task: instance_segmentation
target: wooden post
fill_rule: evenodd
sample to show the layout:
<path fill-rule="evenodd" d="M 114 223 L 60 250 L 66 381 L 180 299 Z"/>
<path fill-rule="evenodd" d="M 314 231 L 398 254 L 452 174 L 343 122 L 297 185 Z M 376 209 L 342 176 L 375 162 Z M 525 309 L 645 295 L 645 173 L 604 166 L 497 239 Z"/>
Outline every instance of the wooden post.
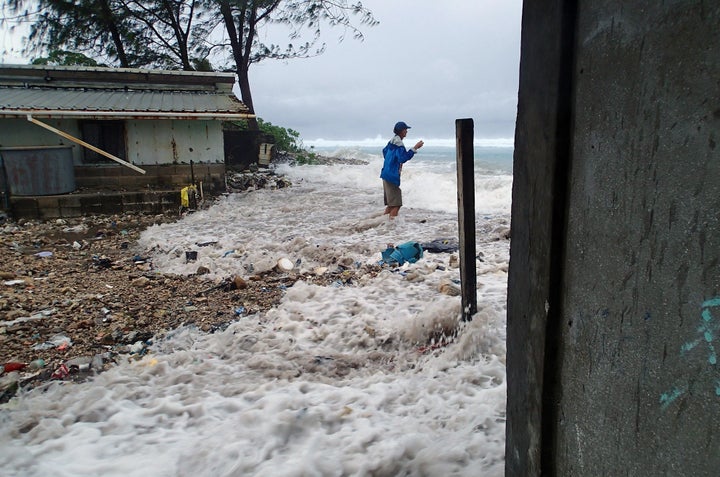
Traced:
<path fill-rule="evenodd" d="M 67 133 L 57 129 L 43 122 L 33 118 L 31 114 L 27 114 L 27 120 L 33 123 L 63 137 L 83 146 L 114 161 L 143 174 L 146 174 L 146 171 L 105 151 L 94 146 Z"/>
<path fill-rule="evenodd" d="M 475 221 L 474 151 L 474 124 L 472 119 L 456 119 L 456 126 L 457 192 L 458 203 L 459 249 L 462 307 L 462 321 L 470 321 L 477 310 L 477 291 Z"/>

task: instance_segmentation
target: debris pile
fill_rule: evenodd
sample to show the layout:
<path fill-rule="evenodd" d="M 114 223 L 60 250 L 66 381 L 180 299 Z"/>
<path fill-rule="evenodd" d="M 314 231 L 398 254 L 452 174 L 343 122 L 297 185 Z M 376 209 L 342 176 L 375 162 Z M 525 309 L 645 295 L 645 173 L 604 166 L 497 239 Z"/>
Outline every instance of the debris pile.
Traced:
<path fill-rule="evenodd" d="M 143 356 L 155 340 L 181 326 L 193 326 L 209 334 L 239 319 L 258 319 L 257 313 L 276 306 L 286 289 L 299 280 L 322 285 L 343 286 L 352 285 L 359 276 L 380 273 L 380 266 L 367 265 L 346 267 L 340 264 L 330 266 L 322 272 L 300 273 L 283 263 L 271 270 L 244 277 L 228 277 L 218 283 L 207 279 L 201 272 L 188 276 L 164 275 L 153 269 L 152 261 L 135 248 L 136 240 L 144 229 L 152 225 L 176 220 L 178 215 L 125 215 L 83 217 L 45 222 L 25 221 L 0 223 L 0 247 L 4 261 L 0 277 L 0 402 L 6 401 L 14 395 L 19 387 L 30 387 L 50 379 L 82 380 L 118 362 Z"/>
<path fill-rule="evenodd" d="M 228 192 L 238 192 L 262 189 L 276 189 L 290 187 L 292 184 L 290 180 L 270 170 L 258 170 L 256 171 L 249 170 L 240 172 L 227 171 L 226 176 L 227 188 Z"/>

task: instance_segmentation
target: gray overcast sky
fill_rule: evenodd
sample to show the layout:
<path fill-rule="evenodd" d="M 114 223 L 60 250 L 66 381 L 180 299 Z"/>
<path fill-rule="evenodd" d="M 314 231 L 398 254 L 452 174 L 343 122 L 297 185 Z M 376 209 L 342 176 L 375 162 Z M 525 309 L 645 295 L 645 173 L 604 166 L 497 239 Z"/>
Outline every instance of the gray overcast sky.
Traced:
<path fill-rule="evenodd" d="M 402 120 L 413 126 L 410 138 L 437 139 L 453 139 L 455 132 L 455 118 L 474 118 L 476 138 L 513 138 L 516 113 L 522 0 L 363 0 L 363 5 L 371 10 L 380 24 L 374 27 L 361 26 L 365 39 L 362 43 L 348 36 L 341 44 L 337 40 L 342 31 L 324 27 L 322 40 L 327 44 L 327 51 L 319 57 L 284 62 L 266 61 L 251 66 L 250 78 L 256 112 L 260 117 L 276 125 L 295 129 L 306 142 L 319 139 L 356 141 L 390 136 L 395 121 Z M 17 62 L 8 44 L 17 51 L 20 34 L 3 31 L 0 61 Z M 272 39 L 281 45 L 288 42 L 285 33 Z"/>
<path fill-rule="evenodd" d="M 456 118 L 473 118 L 476 138 L 512 138 L 514 133 L 517 99 L 522 0 L 364 0 L 363 5 L 371 10 L 380 24 L 374 27 L 362 27 L 366 39 L 361 42 L 348 37 L 341 43 L 336 42 L 340 31 L 325 30 L 323 36 L 328 48 L 320 57 L 282 62 L 261 62 L 251 67 L 250 76 L 256 112 L 260 117 L 277 125 L 297 130 L 303 139 L 356 140 L 389 136 L 395 121 L 403 120 L 413 127 L 412 138 L 454 138 Z"/>

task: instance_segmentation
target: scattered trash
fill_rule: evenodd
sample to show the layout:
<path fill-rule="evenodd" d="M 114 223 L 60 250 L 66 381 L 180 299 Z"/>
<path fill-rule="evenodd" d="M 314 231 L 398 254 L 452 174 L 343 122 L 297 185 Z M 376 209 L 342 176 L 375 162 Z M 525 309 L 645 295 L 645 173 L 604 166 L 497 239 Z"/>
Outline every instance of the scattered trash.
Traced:
<path fill-rule="evenodd" d="M 204 247 L 217 244 L 219 242 L 215 241 L 209 241 L 205 242 L 197 243 L 195 244 L 200 247 Z"/>
<path fill-rule="evenodd" d="M 239 307 L 234 310 L 234 314 L 237 316 L 239 316 L 245 313 L 246 311 L 245 307 L 241 306 L 242 307 Z"/>
<path fill-rule="evenodd" d="M 4 285 L 11 286 L 23 284 L 27 284 L 25 280 L 19 279 L 15 279 L 13 280 L 6 281 L 5 280 Z"/>
<path fill-rule="evenodd" d="M 394 247 L 387 246 L 389 247 L 381 253 L 383 262 L 387 264 L 392 264 L 403 265 L 406 261 L 409 263 L 413 263 L 423 257 L 423 247 L 417 242 L 407 242 Z"/>
<path fill-rule="evenodd" d="M 70 373 L 70 371 L 67 365 L 63 364 L 61 364 L 51 376 L 51 379 L 57 379 L 61 380 L 68 376 Z"/>
<path fill-rule="evenodd" d="M 194 185 L 190 185 L 192 186 L 187 186 L 181 189 L 181 208 L 197 208 L 198 188 Z"/>
<path fill-rule="evenodd" d="M 437 239 L 430 242 L 421 244 L 424 251 L 431 253 L 450 253 L 458 251 L 459 247 L 457 240 L 445 238 L 447 239 Z"/>
<path fill-rule="evenodd" d="M 104 361 L 102 355 L 98 354 L 97 354 L 92 358 L 91 365 L 92 369 L 93 369 L 97 372 L 101 371 L 103 367 L 104 363 Z"/>
<path fill-rule="evenodd" d="M 42 359 L 36 359 L 28 364 L 28 368 L 32 370 L 36 370 L 44 368 L 46 364 L 44 360 Z"/>
<path fill-rule="evenodd" d="M 461 289 L 459 285 L 457 285 L 451 281 L 443 280 L 438 286 L 438 291 L 446 295 L 451 296 L 461 296 Z"/>
<path fill-rule="evenodd" d="M 27 366 L 25 363 L 13 362 L 8 362 L 10 363 L 5 363 L 3 366 L 4 372 L 9 373 L 9 372 L 18 371 L 23 369 Z"/>
<path fill-rule="evenodd" d="M 71 371 L 69 372 L 85 371 L 89 370 L 92 361 L 92 357 L 85 356 L 81 357 L 77 357 L 67 361 L 64 365 Z"/>
<path fill-rule="evenodd" d="M 54 336 L 49 340 L 42 343 L 37 344 L 32 348 L 35 350 L 44 350 L 56 348 L 60 350 L 66 349 L 72 345 L 72 340 L 68 337 L 64 335 L 59 334 Z"/>
<path fill-rule="evenodd" d="M 34 255 L 40 258 L 46 258 L 51 257 L 53 256 L 53 252 L 47 251 L 42 251 L 37 253 Z"/>
<path fill-rule="evenodd" d="M 223 254 L 223 258 L 235 253 L 235 250 L 232 250 L 228 251 Z"/>
<path fill-rule="evenodd" d="M 198 252 L 196 251 L 186 251 L 185 254 L 186 259 L 186 263 L 197 260 Z"/>
<path fill-rule="evenodd" d="M 144 354 L 145 349 L 145 345 L 142 341 L 138 341 L 129 347 L 130 354 Z"/>

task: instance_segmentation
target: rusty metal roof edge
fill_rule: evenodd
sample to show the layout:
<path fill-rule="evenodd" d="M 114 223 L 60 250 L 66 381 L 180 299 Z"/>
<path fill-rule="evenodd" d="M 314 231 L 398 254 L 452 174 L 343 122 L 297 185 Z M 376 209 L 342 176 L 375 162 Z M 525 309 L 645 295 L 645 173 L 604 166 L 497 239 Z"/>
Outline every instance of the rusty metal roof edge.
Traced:
<path fill-rule="evenodd" d="M 231 120 L 246 119 L 256 117 L 254 113 L 244 112 L 162 112 L 139 111 L 135 112 L 123 111 L 92 111 L 29 109 L 16 110 L 0 109 L 0 118 L 9 119 L 25 118 L 28 114 L 43 119 L 54 118 L 60 119 L 67 118 L 92 119 L 141 119 L 145 120 L 150 119 L 163 120 L 172 119 L 195 120 Z"/>
<path fill-rule="evenodd" d="M 198 80 L 205 82 L 209 80 L 214 80 L 220 83 L 235 83 L 235 73 L 215 72 L 209 72 L 131 68 L 119 68 L 72 66 L 27 65 L 9 64 L 0 64 L 0 77 L 7 76 L 19 76 L 26 75 L 45 79 L 53 77 L 53 73 L 64 78 L 75 76 L 117 77 L 124 81 L 134 78 L 144 81 L 151 77 L 189 81 Z"/>

